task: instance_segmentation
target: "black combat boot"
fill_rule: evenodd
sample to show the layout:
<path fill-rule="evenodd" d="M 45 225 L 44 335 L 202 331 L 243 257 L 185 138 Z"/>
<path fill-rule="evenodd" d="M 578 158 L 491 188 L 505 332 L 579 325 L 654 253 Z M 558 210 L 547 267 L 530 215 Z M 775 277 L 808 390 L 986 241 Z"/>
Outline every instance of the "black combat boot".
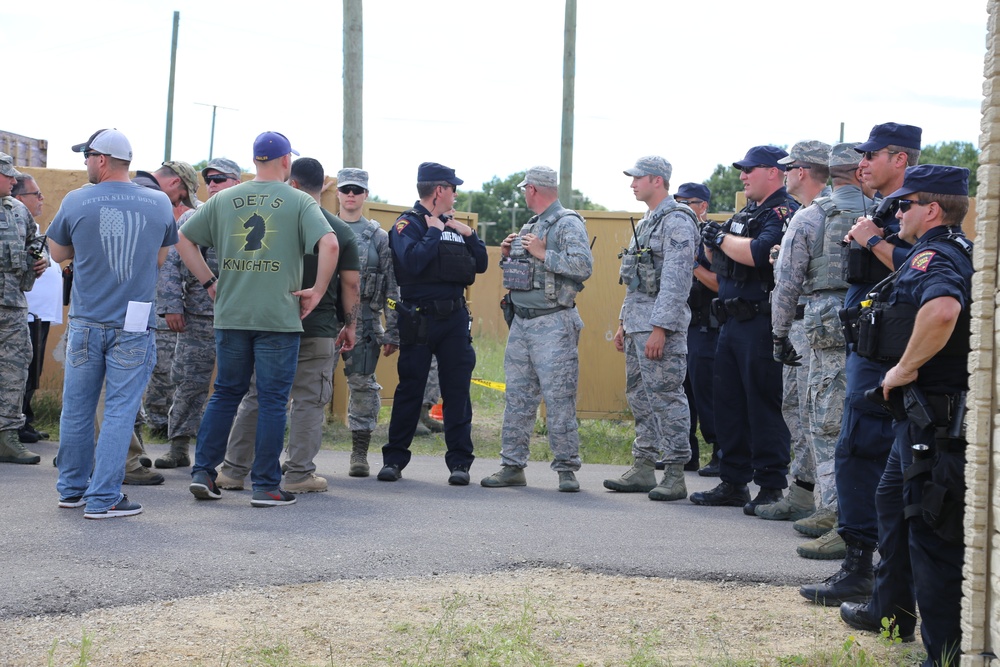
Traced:
<path fill-rule="evenodd" d="M 873 551 L 857 545 L 848 544 L 846 556 L 837 572 L 821 583 L 800 586 L 800 595 L 820 605 L 827 606 L 839 606 L 844 602 L 862 602 L 868 599 L 872 594 L 874 579 L 872 563 Z"/>

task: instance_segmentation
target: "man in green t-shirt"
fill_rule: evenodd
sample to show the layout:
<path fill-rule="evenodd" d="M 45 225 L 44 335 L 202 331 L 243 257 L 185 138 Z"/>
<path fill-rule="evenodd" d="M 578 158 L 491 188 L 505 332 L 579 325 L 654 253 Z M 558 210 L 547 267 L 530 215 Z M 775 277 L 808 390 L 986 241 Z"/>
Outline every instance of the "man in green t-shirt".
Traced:
<path fill-rule="evenodd" d="M 217 466 L 222 463 L 236 410 L 255 374 L 259 408 L 252 479 L 254 492 L 250 504 L 257 507 L 293 504 L 296 498 L 281 488 L 280 454 L 283 446 L 287 403 L 295 373 L 302 327 L 301 320 L 315 308 L 326 290 L 338 261 L 339 247 L 335 236 L 314 199 L 284 183 L 290 175 L 293 151 L 287 137 L 277 132 L 264 132 L 254 142 L 255 179 L 220 192 L 203 205 L 181 228 L 177 248 L 183 261 L 214 298 L 217 357 L 217 378 L 198 433 L 190 490 L 197 499 L 217 499 L 222 496 L 215 482 Z M 315 286 L 302 290 L 303 255 L 308 254 L 319 255 Z M 219 277 L 213 274 L 196 246 L 215 247 L 219 262 Z M 339 339 L 348 347 L 353 346 L 353 331 L 344 331 Z"/>
<path fill-rule="evenodd" d="M 322 444 L 323 409 L 333 395 L 333 376 L 336 365 L 341 332 L 354 327 L 359 315 L 360 283 L 360 262 L 355 234 L 344 221 L 325 210 L 321 210 L 336 236 L 340 250 L 336 272 L 319 304 L 302 322 L 304 329 L 300 343 L 297 368 L 290 394 L 292 401 L 283 489 L 291 493 L 322 492 L 328 489 L 328 480 L 316 474 L 314 459 Z M 235 423 L 230 434 L 224 463 L 215 481 L 221 489 L 242 489 L 254 459 L 254 437 L 258 416 L 257 394 L 252 385 L 239 407 Z M 319 204 L 326 174 L 320 162 L 312 158 L 299 158 L 292 163 L 289 184 L 294 188 L 306 192 Z M 316 275 L 316 258 L 308 255 L 304 258 L 304 273 L 303 286 L 312 285 Z M 338 316 L 338 299 L 344 316 L 343 324 Z"/>

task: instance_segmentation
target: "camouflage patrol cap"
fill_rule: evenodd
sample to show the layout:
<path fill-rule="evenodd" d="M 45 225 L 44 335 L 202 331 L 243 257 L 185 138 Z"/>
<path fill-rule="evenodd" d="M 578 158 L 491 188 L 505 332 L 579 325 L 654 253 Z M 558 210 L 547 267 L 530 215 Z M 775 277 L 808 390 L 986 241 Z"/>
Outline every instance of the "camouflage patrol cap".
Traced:
<path fill-rule="evenodd" d="M 0 152 L 0 174 L 15 178 L 23 176 L 23 174 L 14 167 L 12 156 Z"/>
<path fill-rule="evenodd" d="M 192 166 L 186 162 L 169 160 L 162 163 L 162 166 L 167 168 L 179 177 L 184 184 L 187 191 L 187 196 L 181 200 L 189 207 L 194 208 L 194 200 L 198 187 L 198 180 L 197 175 Z"/>
<path fill-rule="evenodd" d="M 206 166 L 201 172 L 203 178 L 206 177 L 209 170 L 215 170 L 238 181 L 241 180 L 241 170 L 238 164 L 233 160 L 226 158 L 214 158 L 208 162 Z"/>
<path fill-rule="evenodd" d="M 828 165 L 831 149 L 830 145 L 817 140 L 806 140 L 798 142 L 792 146 L 788 156 L 778 160 L 778 164 L 789 165 L 799 162 L 812 164 Z"/>
<path fill-rule="evenodd" d="M 367 190 L 369 189 L 368 181 L 369 177 L 368 171 L 358 168 L 344 168 L 337 172 L 337 184 L 338 188 L 343 186 L 354 185 Z"/>
<path fill-rule="evenodd" d="M 859 144 L 859 142 L 845 142 L 836 144 L 832 147 L 828 167 L 845 166 L 859 166 L 862 156 L 855 149 Z"/>
<path fill-rule="evenodd" d="M 641 157 L 636 162 L 634 167 L 623 172 L 626 175 L 634 177 L 649 176 L 661 176 L 665 181 L 669 181 L 672 173 L 672 165 L 664 158 L 655 155 Z"/>
<path fill-rule="evenodd" d="M 518 189 L 529 185 L 538 187 L 553 188 L 558 188 L 558 180 L 556 171 L 550 167 L 544 166 L 533 166 L 527 170 L 525 177 L 518 185 Z"/>

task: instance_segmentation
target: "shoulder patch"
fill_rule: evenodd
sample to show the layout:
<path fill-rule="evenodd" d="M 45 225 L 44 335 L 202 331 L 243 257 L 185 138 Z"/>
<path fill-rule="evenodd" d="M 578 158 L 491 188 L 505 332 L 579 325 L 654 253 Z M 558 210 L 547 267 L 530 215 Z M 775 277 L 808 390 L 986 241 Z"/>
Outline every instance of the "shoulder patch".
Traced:
<path fill-rule="evenodd" d="M 395 230 L 397 233 L 401 233 L 409 223 L 411 221 L 402 218 L 396 221 Z"/>
<path fill-rule="evenodd" d="M 783 220 L 790 216 L 791 214 L 789 207 L 785 206 L 779 206 L 772 209 L 776 214 L 780 220 Z"/>
<path fill-rule="evenodd" d="M 919 253 L 912 258 L 910 263 L 910 267 L 919 271 L 926 272 L 930 262 L 936 254 L 936 252 L 932 250 L 926 250 Z"/>
<path fill-rule="evenodd" d="M 689 247 L 689 239 L 685 239 L 682 241 L 678 241 L 675 239 L 670 239 L 670 244 L 673 248 L 677 249 L 681 249 Z"/>

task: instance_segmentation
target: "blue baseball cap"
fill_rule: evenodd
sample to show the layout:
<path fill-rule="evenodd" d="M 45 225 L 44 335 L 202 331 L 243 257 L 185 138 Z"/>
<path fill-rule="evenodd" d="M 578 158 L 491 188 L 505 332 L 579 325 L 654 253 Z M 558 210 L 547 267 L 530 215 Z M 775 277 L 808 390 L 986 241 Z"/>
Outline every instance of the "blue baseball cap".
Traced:
<path fill-rule="evenodd" d="M 292 148 L 290 142 L 283 134 L 276 132 L 269 131 L 261 134 L 255 139 L 253 150 L 255 161 L 265 161 L 282 157 L 291 153 L 297 156 L 301 154 Z"/>
<path fill-rule="evenodd" d="M 968 181 L 970 172 L 968 168 L 928 164 L 906 167 L 903 186 L 888 196 L 890 198 L 899 198 L 918 192 L 924 192 L 934 194 L 955 195 L 968 196 Z"/>
<path fill-rule="evenodd" d="M 685 183 L 680 185 L 674 196 L 675 199 L 697 199 L 706 202 L 711 202 L 711 194 L 709 188 L 703 184 L 699 183 Z"/>
<path fill-rule="evenodd" d="M 423 162 L 418 166 L 417 182 L 423 183 L 428 182 L 444 181 L 456 186 L 461 185 L 465 182 L 456 176 L 455 170 L 435 162 Z"/>
<path fill-rule="evenodd" d="M 752 147 L 747 153 L 744 159 L 733 163 L 733 167 L 738 168 L 761 166 L 774 167 L 783 171 L 787 170 L 785 166 L 778 161 L 789 156 L 787 152 L 775 146 L 768 145 Z"/>
<path fill-rule="evenodd" d="M 922 128 L 914 126 L 891 122 L 875 125 L 872 129 L 867 141 L 856 146 L 855 150 L 860 153 L 880 150 L 890 145 L 894 145 L 919 150 L 921 146 L 921 140 Z"/>

